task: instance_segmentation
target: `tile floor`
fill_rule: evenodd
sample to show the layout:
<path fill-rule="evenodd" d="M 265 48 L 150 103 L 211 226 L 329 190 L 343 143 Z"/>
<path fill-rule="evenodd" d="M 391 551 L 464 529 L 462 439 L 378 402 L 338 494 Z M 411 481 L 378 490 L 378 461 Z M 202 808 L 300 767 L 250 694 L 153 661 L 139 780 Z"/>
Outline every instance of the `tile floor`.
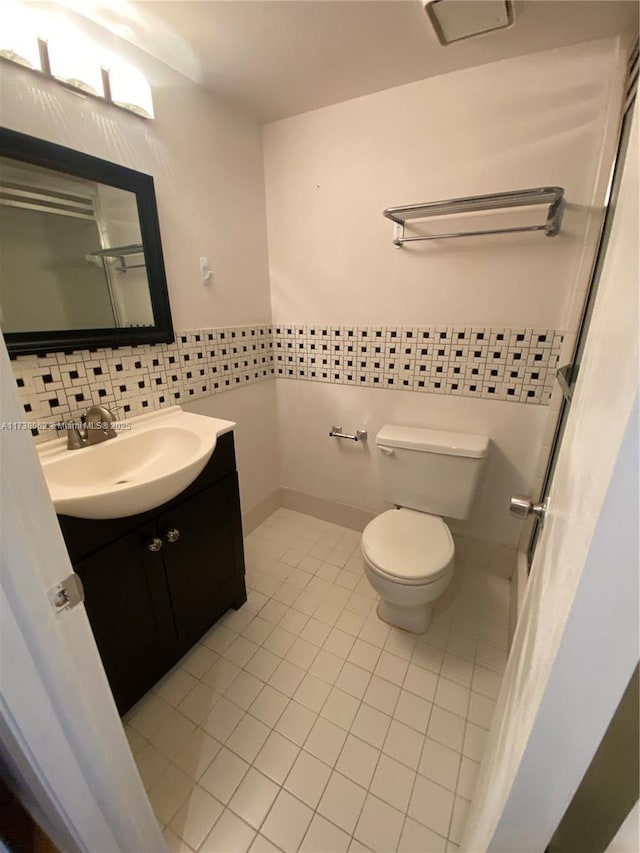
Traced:
<path fill-rule="evenodd" d="M 341 851 L 440 853 L 457 849 L 506 660 L 509 582 L 469 566 L 458 569 L 446 594 L 438 601 L 431 629 L 420 639 L 383 624 L 376 615 L 377 599 L 363 575 L 357 532 L 282 508 L 246 538 L 248 602 L 238 611 L 230 611 L 125 718 L 125 728 L 148 794 L 171 850 L 231 853 L 266 851 L 333 853 Z"/>

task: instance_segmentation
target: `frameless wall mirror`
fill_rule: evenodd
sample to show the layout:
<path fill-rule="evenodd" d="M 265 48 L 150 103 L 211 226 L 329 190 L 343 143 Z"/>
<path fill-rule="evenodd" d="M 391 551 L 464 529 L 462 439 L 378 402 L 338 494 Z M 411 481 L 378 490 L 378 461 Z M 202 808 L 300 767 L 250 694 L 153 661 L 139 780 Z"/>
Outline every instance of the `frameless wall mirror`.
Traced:
<path fill-rule="evenodd" d="M 64 147 L 0 128 L 0 321 L 10 354 L 14 354 L 173 341 L 173 335 L 153 182 L 152 177 Z"/>

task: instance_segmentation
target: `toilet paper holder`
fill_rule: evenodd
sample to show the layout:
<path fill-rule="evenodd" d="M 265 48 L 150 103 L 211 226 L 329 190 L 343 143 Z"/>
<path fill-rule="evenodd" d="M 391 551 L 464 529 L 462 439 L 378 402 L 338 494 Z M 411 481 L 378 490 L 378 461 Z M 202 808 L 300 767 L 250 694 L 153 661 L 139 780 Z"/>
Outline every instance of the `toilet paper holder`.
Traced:
<path fill-rule="evenodd" d="M 356 429 L 355 434 L 353 435 L 344 433 L 341 426 L 333 425 L 330 430 L 329 437 L 334 437 L 342 439 L 347 439 L 355 441 L 367 441 L 367 430 L 363 429 Z"/>

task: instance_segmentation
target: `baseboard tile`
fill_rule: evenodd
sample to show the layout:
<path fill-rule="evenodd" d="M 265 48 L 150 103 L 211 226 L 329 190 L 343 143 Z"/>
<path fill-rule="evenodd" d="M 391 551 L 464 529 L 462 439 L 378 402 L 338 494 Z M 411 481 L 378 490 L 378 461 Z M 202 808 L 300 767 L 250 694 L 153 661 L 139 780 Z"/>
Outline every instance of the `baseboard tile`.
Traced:
<path fill-rule="evenodd" d="M 243 513 L 242 517 L 243 531 L 244 536 L 248 535 L 279 508 L 283 505 L 282 493 L 284 490 L 279 487 L 250 509 Z"/>
<path fill-rule="evenodd" d="M 282 494 L 282 506 L 286 508 L 361 532 L 368 523 L 375 517 L 375 513 L 362 509 L 283 487 L 280 490 Z"/>

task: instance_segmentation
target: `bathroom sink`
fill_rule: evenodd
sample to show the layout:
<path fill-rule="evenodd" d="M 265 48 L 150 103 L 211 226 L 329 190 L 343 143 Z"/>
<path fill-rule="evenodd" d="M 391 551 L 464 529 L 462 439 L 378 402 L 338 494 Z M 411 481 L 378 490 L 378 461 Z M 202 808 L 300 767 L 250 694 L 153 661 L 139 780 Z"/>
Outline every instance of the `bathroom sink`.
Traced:
<path fill-rule="evenodd" d="M 119 425 L 116 437 L 102 443 L 76 450 L 67 450 L 65 438 L 55 440 L 37 448 L 46 482 L 57 513 L 83 518 L 102 519 L 129 516 L 155 508 L 179 494 L 201 473 L 215 448 L 218 436 L 232 430 L 235 423 L 183 411 L 179 406 L 174 407 L 133 418 Z"/>

